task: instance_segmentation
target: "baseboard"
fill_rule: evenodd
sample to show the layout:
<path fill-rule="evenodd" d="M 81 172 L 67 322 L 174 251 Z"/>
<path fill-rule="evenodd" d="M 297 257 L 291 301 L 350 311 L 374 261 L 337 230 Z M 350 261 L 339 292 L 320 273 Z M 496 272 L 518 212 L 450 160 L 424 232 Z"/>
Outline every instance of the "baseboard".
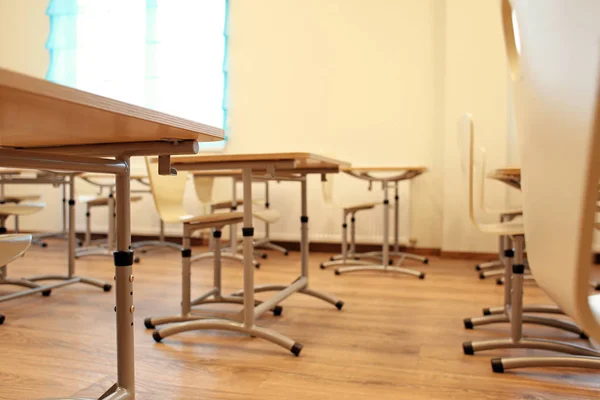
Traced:
<path fill-rule="evenodd" d="M 447 259 L 455 259 L 489 261 L 495 260 L 499 257 L 497 253 L 470 252 L 450 251 L 443 251 L 438 248 L 425 248 L 401 246 L 399 250 L 425 256 L 436 256 Z M 313 252 L 332 253 L 340 253 L 340 243 L 330 242 L 311 242 L 309 251 Z M 278 240 L 272 240 L 273 243 L 283 247 L 290 251 L 300 251 L 300 246 L 299 242 Z M 381 250 L 381 245 L 375 244 L 364 244 L 356 244 L 357 252 L 368 252 Z M 132 242 L 151 240 L 158 240 L 158 235 L 152 235 L 132 234 Z M 206 241 L 198 237 L 193 237 L 191 240 L 193 246 L 198 246 L 206 244 Z M 171 242 L 181 244 L 181 237 L 165 236 L 165 240 Z M 600 253 L 594 254 L 594 264 L 600 265 Z M 92 233 L 92 239 L 101 239 L 106 234 Z M 78 232 L 76 235 L 79 240 L 83 240 L 84 236 L 84 232 Z"/>

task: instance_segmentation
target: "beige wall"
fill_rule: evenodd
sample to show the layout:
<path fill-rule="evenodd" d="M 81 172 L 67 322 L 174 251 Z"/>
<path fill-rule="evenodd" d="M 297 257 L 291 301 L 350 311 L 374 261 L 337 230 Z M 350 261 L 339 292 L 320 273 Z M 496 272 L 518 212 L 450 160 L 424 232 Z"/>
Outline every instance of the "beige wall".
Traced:
<path fill-rule="evenodd" d="M 508 118 L 505 67 L 501 44 L 502 39 L 496 2 L 473 0 L 327 0 L 255 0 L 251 2 L 232 0 L 230 34 L 231 139 L 226 152 L 310 151 L 349 160 L 356 165 L 425 165 L 432 171 L 414 181 L 411 197 L 402 200 L 411 204 L 411 218 L 402 222 L 421 247 L 441 247 L 445 250 L 466 251 L 494 251 L 495 241 L 475 231 L 467 220 L 464 182 L 456 142 L 456 122 L 461 112 L 470 111 L 475 115 L 479 139 L 488 149 L 491 167 L 504 165 L 508 159 L 506 132 Z M 0 0 L 0 65 L 38 76 L 45 75 L 48 57 L 44 46 L 47 34 L 46 1 Z M 322 203 L 318 178 L 313 176 L 309 185 L 311 236 L 314 240 L 337 240 L 339 235 L 340 211 Z M 272 188 L 272 202 L 283 214 L 282 221 L 273 227 L 273 236 L 285 239 L 298 239 L 298 184 L 283 183 Z M 335 178 L 335 200 L 341 203 L 358 200 L 381 200 L 379 187 L 368 193 L 365 184 L 344 175 Z M 135 206 L 134 232 L 154 232 L 157 226 L 151 201 L 147 199 Z M 358 236 L 361 241 L 377 241 L 379 211 L 359 219 L 363 224 Z M 488 192 L 493 205 L 502 205 L 506 198 L 506 190 L 497 185 Z M 229 182 L 220 182 L 216 197 L 225 198 L 230 192 Z M 58 227 L 55 212 L 45 212 L 44 223 Z M 187 199 L 190 210 L 196 208 L 191 187 Z M 46 189 L 44 198 L 53 202 L 54 190 Z M 99 215 L 94 226 L 102 226 L 104 221 Z M 82 184 L 80 190 L 89 193 L 91 189 Z M 170 232 L 179 233 L 179 227 L 170 227 Z"/>

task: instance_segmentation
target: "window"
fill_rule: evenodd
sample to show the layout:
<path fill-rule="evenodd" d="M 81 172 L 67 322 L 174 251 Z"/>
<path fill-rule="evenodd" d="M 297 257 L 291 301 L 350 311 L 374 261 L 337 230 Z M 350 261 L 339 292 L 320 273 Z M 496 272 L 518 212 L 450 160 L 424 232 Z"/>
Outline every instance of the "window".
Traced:
<path fill-rule="evenodd" d="M 51 0 L 47 10 L 50 21 L 50 33 L 46 47 L 50 53 L 50 64 L 46 79 L 62 84 L 218 127 L 227 128 L 227 58 L 227 0 Z M 202 143 L 203 148 L 216 149 L 223 148 L 225 142 Z"/>

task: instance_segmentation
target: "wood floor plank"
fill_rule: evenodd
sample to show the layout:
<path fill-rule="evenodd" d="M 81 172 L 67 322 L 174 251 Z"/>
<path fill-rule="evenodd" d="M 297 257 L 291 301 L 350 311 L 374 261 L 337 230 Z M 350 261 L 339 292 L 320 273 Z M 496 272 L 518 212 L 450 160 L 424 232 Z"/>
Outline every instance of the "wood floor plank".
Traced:
<path fill-rule="evenodd" d="M 427 266 L 414 266 L 427 272 L 427 279 L 376 273 L 335 276 L 332 271 L 322 271 L 317 266 L 330 255 L 316 253 L 311 256 L 311 288 L 336 293 L 346 303 L 342 312 L 322 301 L 299 294 L 285 300 L 283 316 L 264 315 L 257 323 L 270 327 L 305 345 L 299 358 L 267 342 L 230 332 L 206 331 L 176 335 L 156 344 L 143 324 L 144 317 L 177 314 L 180 300 L 180 275 L 179 252 L 163 250 L 142 255 L 142 263 L 134 265 L 136 318 L 136 380 L 139 399 L 183 400 L 192 399 L 246 400 L 301 399 L 305 400 L 420 399 L 598 399 L 600 395 L 600 374 L 596 371 L 569 369 L 530 369 L 498 375 L 491 372 L 489 358 L 506 355 L 543 355 L 548 353 L 522 350 L 492 351 L 472 356 L 462 355 L 462 341 L 508 336 L 508 324 L 483 327 L 468 332 L 461 326 L 464 317 L 481 315 L 481 308 L 500 304 L 503 291 L 493 280 L 479 281 L 471 261 L 435 259 Z M 114 294 L 80 284 L 54 290 L 50 298 L 38 295 L 1 303 L 0 312 L 8 317 L 1 327 L 0 399 L 31 399 L 62 396 L 97 397 L 115 381 Z M 66 270 L 65 242 L 52 241 L 46 250 L 34 247 L 26 255 L 9 266 L 9 275 L 16 277 L 45 273 L 60 273 Z M 300 268 L 299 254 L 293 253 L 288 257 L 272 252 L 255 273 L 257 283 L 286 283 L 294 280 Z M 78 273 L 113 282 L 112 258 L 93 257 L 77 261 Z M 556 329 L 526 325 L 525 334 L 586 344 L 576 336 Z M 212 275 L 210 262 L 193 267 L 194 295 L 209 289 Z M 238 290 L 242 282 L 241 264 L 224 262 L 224 291 Z M 549 303 L 548 299 L 535 284 L 526 284 L 525 303 Z M 212 305 L 217 311 L 236 310 L 230 306 Z M 0 295 L 18 288 L 0 285 Z M 269 293 L 260 293 L 257 298 L 269 298 Z"/>

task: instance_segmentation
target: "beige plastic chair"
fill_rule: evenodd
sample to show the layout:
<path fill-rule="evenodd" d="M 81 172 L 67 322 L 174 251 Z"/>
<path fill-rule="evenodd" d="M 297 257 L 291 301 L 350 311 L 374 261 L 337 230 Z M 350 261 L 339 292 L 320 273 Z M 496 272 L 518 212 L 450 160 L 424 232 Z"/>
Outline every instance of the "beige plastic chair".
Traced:
<path fill-rule="evenodd" d="M 320 264 L 320 268 L 323 269 L 345 265 L 352 265 L 371 264 L 360 260 L 360 258 L 382 260 L 381 254 L 357 253 L 356 248 L 356 214 L 361 211 L 370 210 L 382 202 L 370 202 L 358 204 L 346 205 L 342 205 L 334 203 L 333 198 L 333 191 L 334 179 L 331 174 L 321 181 L 322 185 L 322 194 L 324 202 L 327 206 L 343 210 L 342 211 L 341 253 L 331 257 L 329 261 Z M 348 218 L 350 221 L 350 242 L 348 245 Z M 389 262 L 390 266 L 393 262 L 390 258 Z"/>
<path fill-rule="evenodd" d="M 487 214 L 498 216 L 500 222 L 507 222 L 522 216 L 522 208 L 493 209 L 488 207 L 485 201 L 485 188 L 487 179 L 486 174 L 486 151 L 482 147 L 481 152 L 481 157 L 480 202 L 480 209 Z M 497 260 L 478 264 L 474 267 L 476 271 L 481 271 L 479 275 L 480 279 L 484 279 L 490 277 L 503 275 L 504 271 L 504 264 L 502 260 L 503 252 L 507 245 L 505 242 L 506 238 L 503 236 L 499 236 L 499 256 Z M 502 284 L 504 280 L 499 280 L 498 283 Z"/>
<path fill-rule="evenodd" d="M 5 226 L 7 218 L 12 217 L 31 215 L 42 210 L 46 205 L 43 203 L 32 203 L 28 204 L 22 203 L 19 204 L 10 203 L 0 204 L 0 239 L 7 231 Z M 40 285 L 31 281 L 23 279 L 12 279 L 7 277 L 8 269 L 5 264 L 0 264 L 0 284 L 14 285 L 29 288 L 38 288 Z M 51 291 L 49 290 L 41 293 L 45 296 L 50 295 Z"/>
<path fill-rule="evenodd" d="M 504 275 L 505 279 L 504 296 L 504 303 L 502 307 L 484 309 L 484 317 L 467 318 L 463 321 L 466 329 L 472 329 L 476 326 L 510 322 L 512 335 L 510 339 L 463 343 L 464 354 L 472 355 L 475 351 L 503 348 L 528 348 L 543 349 L 566 352 L 575 350 L 568 347 L 563 347 L 562 343 L 556 342 L 522 339 L 522 323 L 529 323 L 556 328 L 575 333 L 583 338 L 587 337 L 583 331 L 573 323 L 567 321 L 534 315 L 528 315 L 523 313 L 561 313 L 560 309 L 551 305 L 533 305 L 523 306 L 522 301 L 523 282 L 526 269 L 524 262 L 524 226 L 522 221 L 513 221 L 494 223 L 483 223 L 477 219 L 475 213 L 474 182 L 475 170 L 474 147 L 474 126 L 471 114 L 467 114 L 461 118 L 458 126 L 460 138 L 467 138 L 467 151 L 462 151 L 468 154 L 468 203 L 469 217 L 475 227 L 482 232 L 499 236 L 505 236 L 507 245 L 502 258 L 505 264 Z"/>
<path fill-rule="evenodd" d="M 243 304 L 243 297 L 222 294 L 221 271 L 221 231 L 223 227 L 237 224 L 243 222 L 243 212 L 225 212 L 198 216 L 189 214 L 185 210 L 183 206 L 185 189 L 187 182 L 187 172 L 180 172 L 175 176 L 162 176 L 158 174 L 158 165 L 150 163 L 147 157 L 146 162 L 151 191 L 155 204 L 161 219 L 167 223 L 178 223 L 183 225 L 182 250 L 182 287 L 181 310 L 179 315 L 164 317 L 150 317 L 145 319 L 145 328 L 152 329 L 159 325 L 206 319 L 206 314 L 200 316 L 192 308 L 199 305 L 214 303 L 224 303 Z M 213 288 L 196 299 L 191 298 L 191 264 L 193 259 L 191 245 L 191 236 L 195 231 L 211 229 L 213 238 L 213 251 L 209 253 L 213 261 Z M 170 335 L 184 331 L 181 326 L 175 325 L 154 331 L 153 338 L 158 342 Z M 282 306 L 275 306 L 272 311 L 276 315 L 281 315 Z M 233 330 L 231 326 L 225 323 L 220 325 L 218 329 Z M 215 329 L 215 325 L 210 325 L 205 329 Z M 201 328 L 191 328 L 195 330 Z"/>
<path fill-rule="evenodd" d="M 556 0 L 543 2 L 543 6 L 529 0 L 506 0 L 501 3 L 505 41 L 515 102 L 515 111 L 521 155 L 524 219 L 530 268 L 538 284 L 559 306 L 566 314 L 574 319 L 596 343 L 600 340 L 600 295 L 589 295 L 596 203 L 600 175 L 600 52 L 600 2 L 596 0 Z M 492 359 L 492 367 L 495 372 L 502 372 L 507 369 L 544 366 L 600 368 L 600 351 L 585 348 L 585 352 L 578 351 L 567 357 L 528 357 Z M 521 35 L 514 35 L 516 26 Z M 518 24 L 513 26 L 513 14 Z"/>
<path fill-rule="evenodd" d="M 33 236 L 26 234 L 5 234 L 0 236 L 0 265 L 7 265 L 7 264 L 23 254 L 29 247 Z M 3 324 L 5 320 L 5 316 L 0 313 L 0 324 Z"/>

